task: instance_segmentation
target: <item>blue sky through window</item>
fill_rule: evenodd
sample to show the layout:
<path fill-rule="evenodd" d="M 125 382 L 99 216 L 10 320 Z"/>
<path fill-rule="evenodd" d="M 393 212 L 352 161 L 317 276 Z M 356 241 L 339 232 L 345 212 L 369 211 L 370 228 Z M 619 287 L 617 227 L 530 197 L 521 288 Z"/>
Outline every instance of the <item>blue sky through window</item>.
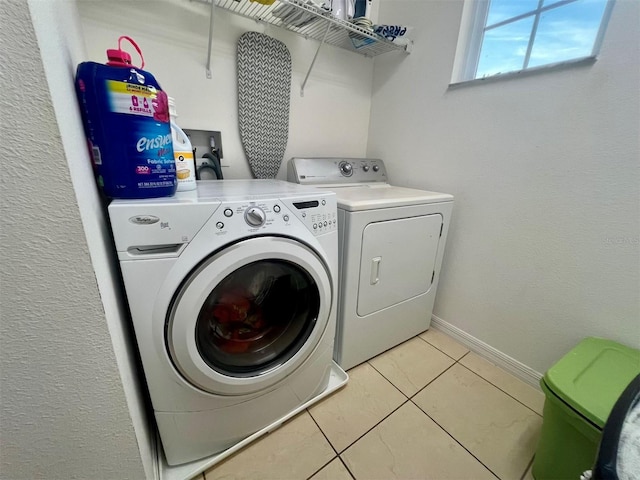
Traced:
<path fill-rule="evenodd" d="M 490 8 L 488 13 L 486 25 L 489 26 L 493 25 L 497 23 L 534 10 L 538 7 L 538 0 L 491 0 Z"/>
<path fill-rule="evenodd" d="M 606 5 L 607 0 L 577 0 L 546 11 L 541 14 L 527 68 L 588 56 L 591 54 Z M 527 48 L 532 31 L 535 15 L 531 15 L 522 19 L 486 30 L 484 36 L 477 69 L 476 78 L 519 70 L 523 69 Z M 538 5 L 538 0 L 491 0 L 488 13 L 486 26 L 490 27 L 495 24 L 535 10 Z M 544 0 L 543 6 L 556 4 L 559 0 Z"/>

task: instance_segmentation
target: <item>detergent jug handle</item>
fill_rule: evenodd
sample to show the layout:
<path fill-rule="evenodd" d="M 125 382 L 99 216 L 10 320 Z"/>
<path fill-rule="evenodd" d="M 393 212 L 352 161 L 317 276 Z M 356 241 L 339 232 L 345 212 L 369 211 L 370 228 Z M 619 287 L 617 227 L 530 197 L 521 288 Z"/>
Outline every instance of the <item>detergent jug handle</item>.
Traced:
<path fill-rule="evenodd" d="M 141 60 L 141 66 L 137 68 L 143 69 L 145 64 L 141 50 L 134 40 L 127 36 L 121 36 L 118 40 L 118 49 L 109 49 L 106 51 L 108 59 L 106 64 L 109 66 L 132 66 L 131 56 L 127 51 L 122 50 L 121 45 L 122 40 L 125 39 L 133 46 L 139 55 Z"/>

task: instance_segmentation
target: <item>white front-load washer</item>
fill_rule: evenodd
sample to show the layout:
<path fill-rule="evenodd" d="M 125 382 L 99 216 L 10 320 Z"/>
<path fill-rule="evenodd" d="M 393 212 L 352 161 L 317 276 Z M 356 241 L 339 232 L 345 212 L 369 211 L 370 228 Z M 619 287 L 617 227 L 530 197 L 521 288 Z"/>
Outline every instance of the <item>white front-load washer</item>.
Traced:
<path fill-rule="evenodd" d="M 322 393 L 327 386 L 332 365 L 337 303 L 337 211 L 334 193 L 274 180 L 199 181 L 197 191 L 177 193 L 174 197 L 139 200 L 113 200 L 108 209 L 136 338 L 167 463 L 175 465 L 218 453 L 271 424 Z"/>
<path fill-rule="evenodd" d="M 342 368 L 349 369 L 428 329 L 430 324 L 453 204 L 453 195 L 393 186 L 388 183 L 384 163 L 377 159 L 331 158 L 293 158 L 288 165 L 288 181 L 296 183 L 316 186 L 335 191 L 337 195 L 339 235 L 339 279 L 340 284 L 335 359 Z"/>

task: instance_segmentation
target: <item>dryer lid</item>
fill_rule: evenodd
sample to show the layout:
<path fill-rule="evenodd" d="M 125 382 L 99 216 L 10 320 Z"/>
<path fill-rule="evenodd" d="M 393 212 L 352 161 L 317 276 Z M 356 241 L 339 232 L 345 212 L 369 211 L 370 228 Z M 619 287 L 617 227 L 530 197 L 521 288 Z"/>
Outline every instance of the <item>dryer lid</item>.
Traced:
<path fill-rule="evenodd" d="M 337 199 L 338 207 L 344 210 L 351 211 L 358 211 L 416 205 L 428 204 L 453 201 L 453 196 L 449 194 L 392 186 L 388 184 L 369 184 L 365 185 L 344 187 L 330 187 L 336 193 Z"/>

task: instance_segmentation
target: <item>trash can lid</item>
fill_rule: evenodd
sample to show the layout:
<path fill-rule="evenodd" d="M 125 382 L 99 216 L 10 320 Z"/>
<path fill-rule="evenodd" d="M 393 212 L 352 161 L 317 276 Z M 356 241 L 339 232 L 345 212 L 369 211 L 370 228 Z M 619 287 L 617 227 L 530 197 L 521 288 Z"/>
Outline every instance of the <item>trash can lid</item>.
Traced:
<path fill-rule="evenodd" d="M 552 392 L 590 421 L 602 429 L 615 403 L 626 387 L 636 375 L 640 374 L 640 351 L 609 340 L 589 337 L 583 340 L 545 373 L 544 380 Z"/>

